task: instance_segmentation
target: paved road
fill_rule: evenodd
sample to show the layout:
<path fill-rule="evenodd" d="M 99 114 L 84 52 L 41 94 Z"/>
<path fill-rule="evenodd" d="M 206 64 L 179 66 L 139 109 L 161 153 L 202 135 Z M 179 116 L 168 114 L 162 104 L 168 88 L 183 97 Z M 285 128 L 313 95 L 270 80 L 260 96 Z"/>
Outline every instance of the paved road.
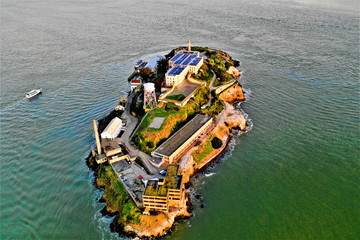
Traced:
<path fill-rule="evenodd" d="M 213 78 L 209 86 L 210 90 L 210 91 L 216 88 L 213 88 L 213 84 L 216 78 L 216 76 L 215 72 L 211 69 L 211 71 L 213 74 Z"/>
<path fill-rule="evenodd" d="M 213 74 L 213 78 L 209 86 L 210 91 L 209 92 L 209 99 L 207 103 L 202 106 L 202 108 L 209 107 L 211 104 L 212 97 L 211 94 L 211 90 L 215 88 L 212 87 L 214 82 L 216 78 L 216 75 L 214 71 L 212 69 L 211 71 Z"/>
<path fill-rule="evenodd" d="M 133 99 L 134 91 L 130 94 L 130 96 L 127 105 L 126 104 L 125 110 L 122 116 L 123 119 L 127 119 L 127 123 L 126 130 L 123 134 L 120 139 L 116 140 L 120 143 L 123 143 L 126 147 L 129 152 L 130 157 L 135 157 L 139 156 L 147 167 L 151 173 L 153 175 L 157 176 L 161 176 L 159 172 L 162 169 L 159 169 L 154 166 L 150 163 L 151 159 L 151 157 L 143 152 L 140 151 L 130 144 L 130 137 L 135 129 L 139 121 L 139 119 L 135 117 L 130 114 L 130 109 L 131 103 Z"/>

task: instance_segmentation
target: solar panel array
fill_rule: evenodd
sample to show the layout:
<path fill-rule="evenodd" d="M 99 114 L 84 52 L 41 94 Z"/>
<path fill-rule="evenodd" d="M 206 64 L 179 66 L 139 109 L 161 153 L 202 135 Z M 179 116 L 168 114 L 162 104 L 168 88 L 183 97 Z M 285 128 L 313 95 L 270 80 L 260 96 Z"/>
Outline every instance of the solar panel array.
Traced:
<path fill-rule="evenodd" d="M 175 76 L 181 73 L 188 65 L 195 66 L 200 62 L 202 58 L 200 57 L 198 52 L 188 51 L 182 51 L 178 53 L 175 56 L 170 59 L 170 61 L 172 61 L 175 66 L 168 71 L 167 74 L 169 76 Z"/>
<path fill-rule="evenodd" d="M 195 66 L 200 62 L 202 58 L 198 57 L 196 58 L 194 58 L 189 65 Z"/>
<path fill-rule="evenodd" d="M 167 74 L 167 75 L 171 76 L 175 76 L 180 74 L 186 67 L 187 66 L 175 66 L 169 70 Z"/>
<path fill-rule="evenodd" d="M 176 61 L 182 56 L 183 56 L 182 52 L 179 53 L 175 55 L 175 56 L 170 59 L 170 61 Z"/>
<path fill-rule="evenodd" d="M 170 61 L 174 62 L 174 65 L 195 65 L 202 59 L 198 57 L 198 52 L 186 51 L 181 51 L 172 58 L 171 57 Z M 194 61 L 197 63 L 193 63 L 193 62 L 196 58 L 198 60 Z"/>

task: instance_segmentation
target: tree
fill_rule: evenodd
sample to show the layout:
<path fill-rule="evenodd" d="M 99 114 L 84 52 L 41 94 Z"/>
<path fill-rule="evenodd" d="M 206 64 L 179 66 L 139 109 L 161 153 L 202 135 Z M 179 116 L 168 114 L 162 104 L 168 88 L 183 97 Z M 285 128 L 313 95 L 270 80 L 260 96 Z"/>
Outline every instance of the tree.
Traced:
<path fill-rule="evenodd" d="M 213 148 L 216 149 L 220 149 L 218 148 L 222 147 L 222 140 L 217 137 L 214 137 L 211 142 Z"/>
<path fill-rule="evenodd" d="M 142 68 L 144 69 L 140 69 L 139 74 L 142 79 L 146 82 L 149 80 L 153 72 L 151 68 Z"/>
<path fill-rule="evenodd" d="M 168 66 L 168 61 L 164 58 L 165 59 L 160 59 L 158 62 L 158 73 L 162 73 L 165 74 Z"/>
<path fill-rule="evenodd" d="M 153 149 L 155 146 L 153 142 L 147 142 L 147 146 L 148 148 Z"/>

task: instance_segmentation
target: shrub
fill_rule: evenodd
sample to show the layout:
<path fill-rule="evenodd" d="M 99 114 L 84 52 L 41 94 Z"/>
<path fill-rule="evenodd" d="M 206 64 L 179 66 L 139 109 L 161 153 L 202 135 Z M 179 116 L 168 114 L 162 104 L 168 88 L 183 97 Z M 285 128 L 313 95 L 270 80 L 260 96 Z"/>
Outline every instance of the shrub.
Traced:
<path fill-rule="evenodd" d="M 168 103 L 167 105 L 166 103 L 165 110 L 168 111 L 179 111 L 179 107 L 176 106 L 176 105 Z"/>
<path fill-rule="evenodd" d="M 184 100 L 185 98 L 186 97 L 182 94 L 177 94 L 179 95 L 175 95 L 167 96 L 166 98 L 171 100 L 180 101 Z"/>
<path fill-rule="evenodd" d="M 155 147 L 154 143 L 152 142 L 147 142 L 147 147 L 151 149 Z"/>
<path fill-rule="evenodd" d="M 208 51 L 208 48 L 204 47 L 196 46 L 192 46 L 191 49 L 193 51 L 197 51 L 201 52 Z"/>
<path fill-rule="evenodd" d="M 225 64 L 226 70 L 228 70 L 232 65 L 232 64 L 226 61 Z"/>
<path fill-rule="evenodd" d="M 205 104 L 208 100 L 209 91 L 208 88 L 207 89 L 205 85 L 204 85 L 195 93 L 194 97 L 194 101 L 198 104 L 201 105 Z"/>
<path fill-rule="evenodd" d="M 144 69 L 140 69 L 139 74 L 142 79 L 146 82 L 150 80 L 151 77 L 153 72 L 151 68 L 142 68 Z"/>
<path fill-rule="evenodd" d="M 214 137 L 211 142 L 213 148 L 215 149 L 219 149 L 223 145 L 222 140 L 217 137 Z"/>

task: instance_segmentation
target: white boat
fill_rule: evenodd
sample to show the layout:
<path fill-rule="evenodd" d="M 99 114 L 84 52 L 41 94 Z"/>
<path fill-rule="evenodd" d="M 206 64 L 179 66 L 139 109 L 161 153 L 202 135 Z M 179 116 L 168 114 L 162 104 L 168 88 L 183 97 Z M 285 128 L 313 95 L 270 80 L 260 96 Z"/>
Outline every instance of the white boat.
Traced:
<path fill-rule="evenodd" d="M 42 89 L 41 88 L 39 89 L 35 89 L 31 91 L 26 94 L 26 98 L 29 99 L 34 97 L 42 93 Z"/>

